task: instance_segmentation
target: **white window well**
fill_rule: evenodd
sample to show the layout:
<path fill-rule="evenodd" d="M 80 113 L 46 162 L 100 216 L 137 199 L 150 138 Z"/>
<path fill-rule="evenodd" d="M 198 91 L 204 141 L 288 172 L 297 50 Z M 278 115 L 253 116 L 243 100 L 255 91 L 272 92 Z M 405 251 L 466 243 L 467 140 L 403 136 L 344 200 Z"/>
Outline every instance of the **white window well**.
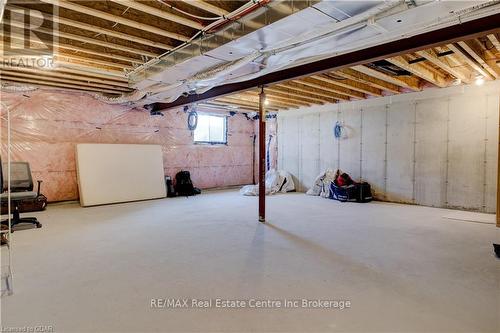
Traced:
<path fill-rule="evenodd" d="M 198 121 L 196 129 L 194 131 L 194 142 L 204 144 L 227 144 L 227 117 L 222 115 L 198 114 Z"/>

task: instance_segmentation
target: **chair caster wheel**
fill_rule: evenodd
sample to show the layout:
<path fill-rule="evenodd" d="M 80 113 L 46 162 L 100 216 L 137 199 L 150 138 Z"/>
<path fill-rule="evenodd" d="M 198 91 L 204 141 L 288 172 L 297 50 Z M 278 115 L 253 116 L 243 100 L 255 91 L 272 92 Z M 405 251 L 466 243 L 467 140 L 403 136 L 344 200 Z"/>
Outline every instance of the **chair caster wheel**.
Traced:
<path fill-rule="evenodd" d="M 42 226 L 42 224 L 41 223 L 37 223 L 36 226 L 36 228 L 41 228 Z"/>

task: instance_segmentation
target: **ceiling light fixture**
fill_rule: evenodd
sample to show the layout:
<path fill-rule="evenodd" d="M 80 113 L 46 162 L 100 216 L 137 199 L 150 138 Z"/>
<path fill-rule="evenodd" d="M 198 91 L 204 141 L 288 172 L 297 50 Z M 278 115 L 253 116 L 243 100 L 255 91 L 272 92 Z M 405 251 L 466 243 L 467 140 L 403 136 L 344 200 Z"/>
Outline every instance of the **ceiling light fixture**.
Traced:
<path fill-rule="evenodd" d="M 476 76 L 475 85 L 479 86 L 483 85 L 485 81 L 483 77 L 482 76 L 478 76 L 477 78 Z"/>
<path fill-rule="evenodd" d="M 269 102 L 266 98 L 264 102 L 265 105 L 269 105 Z"/>

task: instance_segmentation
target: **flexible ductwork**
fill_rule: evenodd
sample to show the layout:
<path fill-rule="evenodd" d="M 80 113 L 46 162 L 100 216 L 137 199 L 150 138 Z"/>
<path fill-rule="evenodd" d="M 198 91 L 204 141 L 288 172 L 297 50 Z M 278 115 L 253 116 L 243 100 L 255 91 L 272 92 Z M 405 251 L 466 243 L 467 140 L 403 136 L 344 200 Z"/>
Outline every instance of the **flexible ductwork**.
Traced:
<path fill-rule="evenodd" d="M 145 97 L 146 96 L 148 92 L 146 91 L 134 90 L 133 92 L 127 93 L 122 94 L 118 96 L 109 95 L 100 93 L 92 93 L 91 95 L 96 99 L 100 101 L 102 101 L 109 104 L 124 104 L 138 101 Z"/>
<path fill-rule="evenodd" d="M 38 86 L 18 84 L 20 85 L 3 82 L 1 82 L 0 85 L 0 91 L 3 92 L 26 92 L 33 91 L 39 89 Z"/>

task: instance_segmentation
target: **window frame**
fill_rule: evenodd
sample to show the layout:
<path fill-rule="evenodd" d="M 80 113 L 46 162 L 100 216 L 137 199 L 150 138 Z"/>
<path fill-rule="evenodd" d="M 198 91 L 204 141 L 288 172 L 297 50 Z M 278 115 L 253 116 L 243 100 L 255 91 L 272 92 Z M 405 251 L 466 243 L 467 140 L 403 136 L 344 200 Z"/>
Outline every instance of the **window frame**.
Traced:
<path fill-rule="evenodd" d="M 223 126 L 224 124 L 224 137 L 225 141 L 219 142 L 221 141 L 196 141 L 194 137 L 194 131 L 196 131 L 196 128 L 193 132 L 193 143 L 197 145 L 228 145 L 228 116 L 226 115 L 221 114 L 205 113 L 198 113 L 198 116 L 202 116 L 219 117 L 224 119 Z"/>

